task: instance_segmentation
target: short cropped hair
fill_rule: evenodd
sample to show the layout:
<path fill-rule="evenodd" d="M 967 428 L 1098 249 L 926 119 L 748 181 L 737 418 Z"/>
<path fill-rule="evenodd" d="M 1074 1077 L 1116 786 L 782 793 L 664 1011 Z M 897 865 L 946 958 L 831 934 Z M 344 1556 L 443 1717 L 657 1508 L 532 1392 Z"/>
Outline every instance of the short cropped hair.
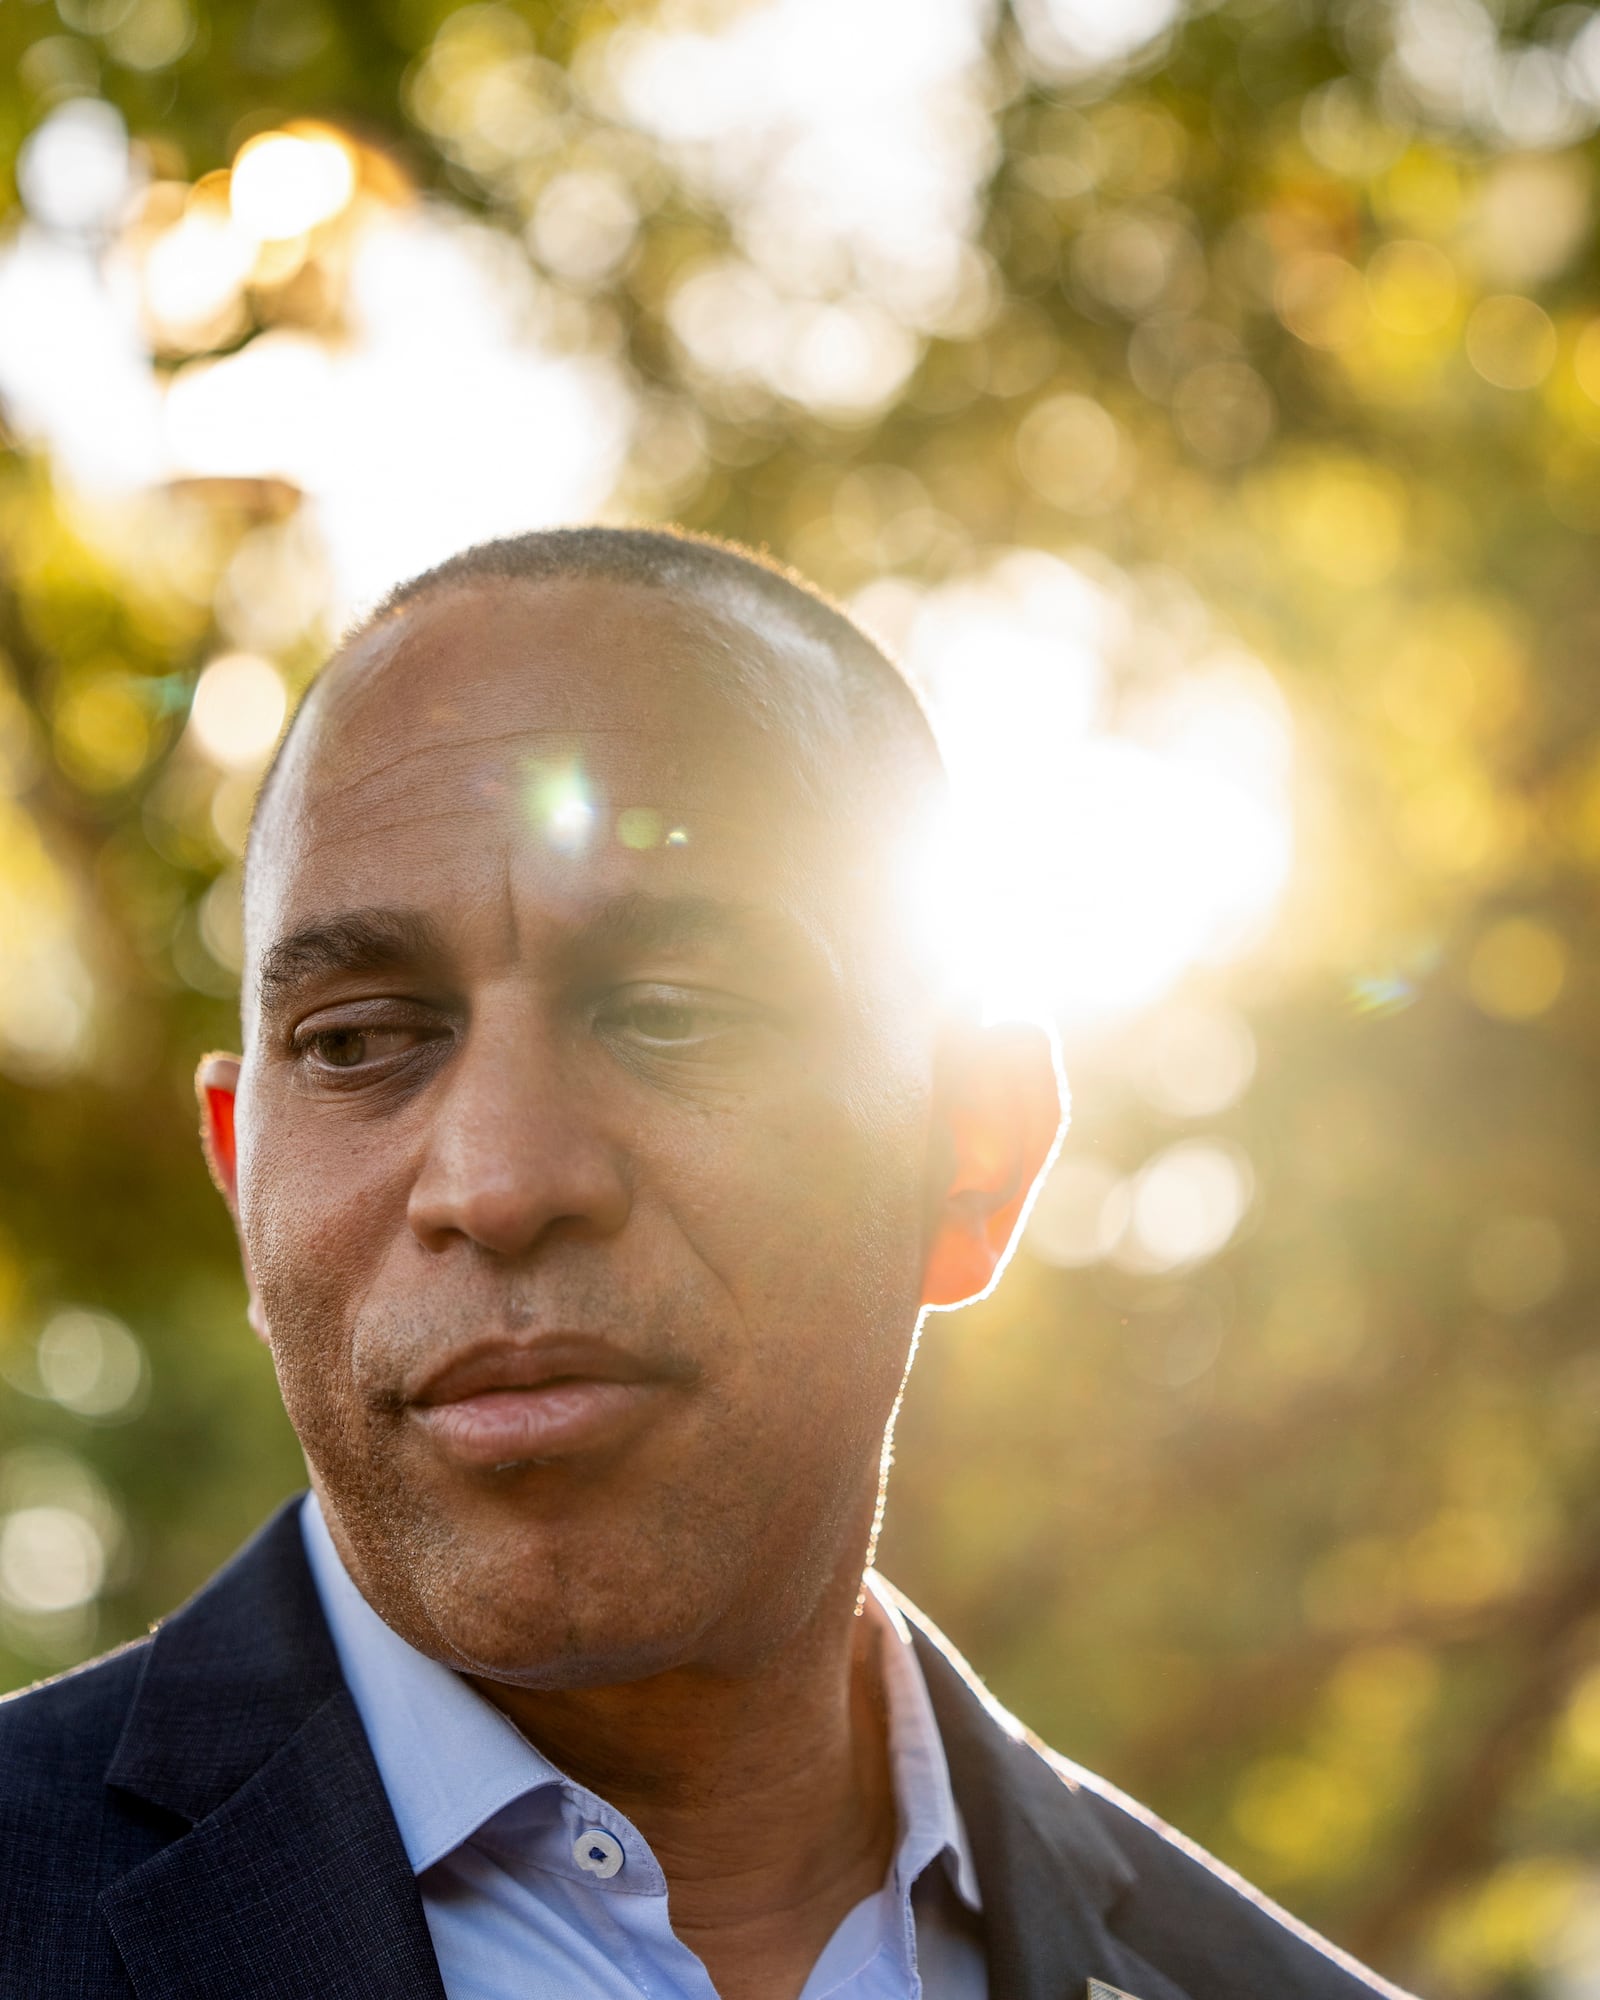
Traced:
<path fill-rule="evenodd" d="M 725 539 L 679 528 L 585 526 L 534 531 L 475 545 L 393 589 L 350 637 L 356 638 L 438 591 L 489 581 L 532 584 L 567 579 L 597 579 L 748 603 L 769 611 L 792 630 L 811 639 L 834 658 L 852 719 L 864 723 L 874 709 L 892 715 L 938 760 L 938 751 L 923 706 L 900 667 L 880 643 L 868 635 L 843 607 L 798 572 L 767 554 Z"/>
<path fill-rule="evenodd" d="M 436 595 L 486 584 L 537 584 L 571 579 L 611 581 L 698 598 L 714 607 L 768 614 L 801 643 L 808 658 L 794 690 L 821 734 L 850 739 L 870 768 L 889 759 L 918 792 L 937 793 L 944 785 L 943 760 L 921 699 L 893 657 L 839 605 L 797 571 L 748 546 L 677 527 L 590 526 L 538 530 L 476 544 L 393 588 L 375 608 L 345 633 L 334 660 L 386 623 Z M 305 704 L 304 700 L 263 777 L 253 816 L 252 832 L 264 822 L 268 800 Z M 770 676 L 758 677 L 735 660 L 727 668 L 765 708 L 775 701 Z"/>

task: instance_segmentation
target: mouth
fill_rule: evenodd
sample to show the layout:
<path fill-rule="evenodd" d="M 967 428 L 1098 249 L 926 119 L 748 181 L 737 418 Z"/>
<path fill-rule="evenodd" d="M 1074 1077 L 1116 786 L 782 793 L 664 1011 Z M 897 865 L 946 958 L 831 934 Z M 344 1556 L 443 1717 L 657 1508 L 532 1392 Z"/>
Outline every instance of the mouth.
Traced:
<path fill-rule="evenodd" d="M 667 1389 L 682 1385 L 683 1371 L 670 1372 L 601 1339 L 549 1334 L 532 1340 L 497 1340 L 477 1345 L 433 1371 L 407 1400 L 408 1414 L 443 1455 L 466 1469 L 491 1471 L 570 1458 L 622 1446 L 655 1414 Z"/>

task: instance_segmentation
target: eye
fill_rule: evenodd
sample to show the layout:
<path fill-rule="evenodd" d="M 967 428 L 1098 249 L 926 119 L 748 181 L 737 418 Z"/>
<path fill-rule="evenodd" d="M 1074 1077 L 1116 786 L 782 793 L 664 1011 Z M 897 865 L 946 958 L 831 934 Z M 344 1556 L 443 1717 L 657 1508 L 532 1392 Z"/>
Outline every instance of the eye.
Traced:
<path fill-rule="evenodd" d="M 400 1027 L 339 1026 L 305 1032 L 295 1042 L 295 1053 L 312 1071 L 347 1074 L 381 1068 L 392 1059 L 408 1052 L 420 1040 L 416 1030 Z"/>
<path fill-rule="evenodd" d="M 358 1067 L 366 1060 L 369 1041 L 372 1039 L 366 1031 L 354 1029 L 340 1029 L 321 1032 L 311 1037 L 306 1045 L 327 1067 L 344 1069 Z"/>
<path fill-rule="evenodd" d="M 626 1003 L 613 1018 L 638 1039 L 660 1045 L 684 1044 L 703 1039 L 721 1024 L 711 1009 L 682 1000 L 642 999 Z"/>
<path fill-rule="evenodd" d="M 603 1007 L 598 1021 L 602 1028 L 639 1046 L 661 1049 L 686 1048 L 705 1043 L 739 1025 L 741 1017 L 735 1008 L 694 992 L 668 990 L 620 992 Z"/>

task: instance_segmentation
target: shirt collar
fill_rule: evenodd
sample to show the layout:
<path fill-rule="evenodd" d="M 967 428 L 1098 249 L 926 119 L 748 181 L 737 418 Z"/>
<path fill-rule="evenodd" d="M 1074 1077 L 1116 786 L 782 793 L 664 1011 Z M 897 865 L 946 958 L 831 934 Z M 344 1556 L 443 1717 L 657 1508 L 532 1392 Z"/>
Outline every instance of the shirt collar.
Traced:
<path fill-rule="evenodd" d="M 898 1887 L 906 1894 L 925 1869 L 943 1855 L 959 1897 L 976 1912 L 982 1905 L 970 1844 L 951 1784 L 948 1762 L 923 1673 L 914 1651 L 910 1628 L 888 1589 L 874 1570 L 867 1573 L 864 1614 L 878 1626 L 880 1664 L 888 1716 L 891 1769 L 900 1834 L 892 1870 Z"/>
<path fill-rule="evenodd" d="M 314 1493 L 303 1504 L 302 1526 L 308 1560 L 344 1676 L 361 1718 L 413 1872 L 419 1874 L 470 1838 L 485 1822 L 515 1800 L 542 1787 L 562 1785 L 563 1775 L 527 1741 L 508 1719 L 455 1672 L 412 1647 L 374 1611 L 347 1572 L 331 1538 Z"/>
<path fill-rule="evenodd" d="M 366 1600 L 343 1565 L 313 1493 L 302 1504 L 302 1530 L 310 1568 L 345 1679 L 364 1726 L 410 1865 L 418 1875 L 468 1840 L 507 1806 L 545 1787 L 570 1788 L 570 1782 L 505 1717 L 454 1671 L 427 1657 L 387 1625 Z M 863 1614 L 877 1627 L 899 1835 L 891 1873 L 898 1893 L 908 1897 L 916 1880 L 943 1855 L 958 1894 L 974 1911 L 981 1907 L 974 1862 L 951 1784 L 943 1744 L 907 1623 L 874 1572 L 868 1574 Z"/>

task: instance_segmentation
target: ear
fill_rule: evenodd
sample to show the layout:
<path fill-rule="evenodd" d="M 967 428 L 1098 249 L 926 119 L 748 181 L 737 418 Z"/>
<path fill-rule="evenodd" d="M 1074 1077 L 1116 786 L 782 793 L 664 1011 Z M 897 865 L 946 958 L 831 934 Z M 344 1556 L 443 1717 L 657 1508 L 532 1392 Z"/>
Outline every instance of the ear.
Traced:
<path fill-rule="evenodd" d="M 201 1115 L 200 1138 L 202 1150 L 213 1181 L 237 1220 L 237 1159 L 235 1135 L 235 1104 L 241 1065 L 239 1057 L 213 1052 L 200 1059 L 195 1082 Z"/>
<path fill-rule="evenodd" d="M 936 1308 L 959 1307 L 985 1294 L 999 1278 L 1015 1241 L 1031 1195 L 1064 1130 L 1065 1088 L 1050 1035 L 1033 1024 L 1011 1023 L 963 1032 L 944 1052 L 936 1116 L 934 1185 L 930 1189 L 930 1226 L 923 1284 L 923 1305 Z"/>
<path fill-rule="evenodd" d="M 214 1052 L 202 1058 L 196 1073 L 196 1091 L 200 1109 L 200 1143 L 212 1178 L 227 1205 L 238 1233 L 239 1225 L 235 1112 L 241 1063 L 238 1057 Z M 239 1232 L 241 1258 L 249 1291 L 248 1320 L 255 1333 L 265 1341 L 269 1336 L 255 1287 L 243 1235 Z"/>

